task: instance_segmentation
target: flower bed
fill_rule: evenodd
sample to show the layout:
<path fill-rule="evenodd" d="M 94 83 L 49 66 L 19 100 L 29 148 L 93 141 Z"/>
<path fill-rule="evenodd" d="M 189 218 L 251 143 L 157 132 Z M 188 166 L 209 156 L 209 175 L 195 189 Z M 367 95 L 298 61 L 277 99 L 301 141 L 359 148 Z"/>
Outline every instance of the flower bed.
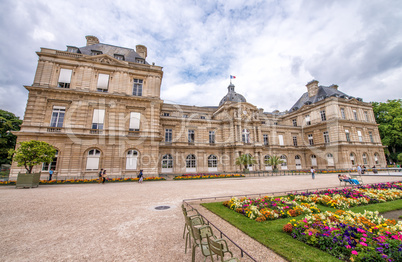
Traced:
<path fill-rule="evenodd" d="M 40 185 L 62 184 L 72 184 L 93 183 L 98 183 L 100 179 L 68 179 L 66 180 L 50 180 L 52 181 L 44 180 L 40 180 Z M 108 178 L 107 177 L 106 182 L 135 182 L 139 180 L 138 178 Z M 143 181 L 159 181 L 166 180 L 165 178 L 159 177 L 144 177 Z M 0 182 L 0 185 L 15 185 L 15 181 L 6 181 L 4 182 Z"/>
<path fill-rule="evenodd" d="M 297 194 L 288 194 L 289 199 L 310 203 L 316 203 L 339 209 L 347 209 L 354 206 L 384 202 L 402 199 L 402 183 L 398 182 L 393 183 L 386 183 L 362 186 L 355 188 L 333 189 Z"/>
<path fill-rule="evenodd" d="M 294 238 L 325 251 L 334 256 L 343 260 L 358 261 L 402 261 L 402 222 L 395 223 L 395 220 L 389 220 L 378 215 L 378 212 L 370 212 L 366 211 L 362 214 L 346 211 L 339 210 L 334 213 L 329 211 L 320 214 L 306 215 L 304 219 L 297 221 L 293 219 L 283 227 L 283 231 L 288 233 Z"/>
<path fill-rule="evenodd" d="M 304 214 L 318 213 L 320 211 L 315 204 L 302 203 L 300 204 L 285 197 L 277 198 L 266 196 L 265 197 L 256 199 L 247 198 L 243 198 L 239 199 L 234 196 L 230 201 L 226 201 L 222 204 L 227 207 L 252 219 L 254 219 L 258 222 L 269 220 L 273 220 L 281 218 L 291 217 L 295 217 Z"/>
<path fill-rule="evenodd" d="M 174 177 L 174 180 L 182 180 L 201 179 L 207 179 L 224 178 L 243 177 L 245 176 L 241 174 L 185 174 L 183 175 Z"/>

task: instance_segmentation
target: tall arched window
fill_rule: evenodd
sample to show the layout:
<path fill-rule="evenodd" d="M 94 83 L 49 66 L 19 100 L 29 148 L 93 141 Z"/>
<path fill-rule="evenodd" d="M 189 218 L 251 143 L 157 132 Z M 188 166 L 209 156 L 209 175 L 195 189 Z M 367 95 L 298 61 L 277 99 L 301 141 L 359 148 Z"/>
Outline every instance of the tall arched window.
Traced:
<path fill-rule="evenodd" d="M 195 155 L 191 154 L 186 157 L 186 172 L 196 172 L 196 159 Z"/>
<path fill-rule="evenodd" d="M 380 154 L 376 153 L 374 155 L 374 161 L 377 166 L 379 163 L 379 155 Z"/>
<path fill-rule="evenodd" d="M 137 169 L 138 153 L 136 150 L 128 150 L 126 156 L 126 170 L 135 170 Z"/>
<path fill-rule="evenodd" d="M 272 170 L 272 167 L 268 162 L 270 158 L 270 155 L 265 155 L 264 158 L 265 170 Z"/>
<path fill-rule="evenodd" d="M 334 159 L 332 154 L 330 153 L 328 153 L 327 156 L 327 165 L 330 166 L 334 166 Z"/>
<path fill-rule="evenodd" d="M 86 169 L 89 170 L 98 170 L 99 168 L 99 162 L 101 154 L 101 152 L 97 149 L 91 149 L 88 151 L 87 158 L 87 162 Z"/>
<path fill-rule="evenodd" d="M 248 130 L 247 129 L 243 129 L 242 134 L 242 142 L 246 143 L 250 143 L 250 134 Z"/>
<path fill-rule="evenodd" d="M 317 159 L 316 155 L 311 155 L 310 160 L 311 158 L 311 166 L 317 166 Z"/>
<path fill-rule="evenodd" d="M 42 167 L 42 171 L 47 171 L 47 172 L 51 170 L 51 169 L 56 170 L 57 164 L 58 154 L 58 150 L 56 150 L 56 152 L 55 156 L 50 164 L 48 163 L 43 163 Z"/>
<path fill-rule="evenodd" d="M 162 172 L 172 172 L 173 166 L 173 157 L 169 154 L 167 154 L 162 157 Z"/>
<path fill-rule="evenodd" d="M 280 158 L 283 162 L 281 164 L 281 169 L 287 169 L 287 157 L 285 155 L 281 155 Z"/>
<path fill-rule="evenodd" d="M 217 167 L 218 163 L 217 158 L 215 155 L 210 155 L 208 158 L 208 171 L 210 172 L 217 171 Z"/>
<path fill-rule="evenodd" d="M 366 165 L 368 164 L 367 155 L 366 153 L 363 153 L 362 158 L 363 160 L 363 164 Z"/>
<path fill-rule="evenodd" d="M 355 164 L 355 154 L 354 153 L 350 153 L 350 157 L 351 165 L 354 166 Z"/>
<path fill-rule="evenodd" d="M 301 161 L 301 157 L 298 155 L 295 156 L 295 161 L 296 169 L 301 169 L 302 168 Z"/>

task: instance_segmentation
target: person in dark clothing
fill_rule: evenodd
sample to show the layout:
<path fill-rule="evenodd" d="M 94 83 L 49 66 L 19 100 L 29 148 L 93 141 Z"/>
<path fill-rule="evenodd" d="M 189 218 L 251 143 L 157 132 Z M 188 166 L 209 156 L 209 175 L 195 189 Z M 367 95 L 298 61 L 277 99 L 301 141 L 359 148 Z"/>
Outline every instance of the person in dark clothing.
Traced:
<path fill-rule="evenodd" d="M 101 182 L 103 179 L 103 168 L 102 168 L 99 173 L 99 179 L 98 183 L 102 183 Z"/>
<path fill-rule="evenodd" d="M 105 183 L 107 175 L 106 172 L 106 168 L 103 172 L 102 177 L 102 183 Z"/>

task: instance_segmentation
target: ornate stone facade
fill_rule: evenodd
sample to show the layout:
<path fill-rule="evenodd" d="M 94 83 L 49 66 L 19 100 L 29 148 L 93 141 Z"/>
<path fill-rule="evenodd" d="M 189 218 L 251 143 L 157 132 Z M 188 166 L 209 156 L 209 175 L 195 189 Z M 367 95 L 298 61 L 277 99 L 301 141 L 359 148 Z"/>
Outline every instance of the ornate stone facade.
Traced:
<path fill-rule="evenodd" d="M 25 86 L 29 94 L 24 120 L 20 131 L 16 132 L 19 142 L 34 139 L 48 142 L 58 149 L 58 154 L 53 163 L 36 167 L 44 172 L 53 167 L 59 176 L 95 176 L 100 168 L 107 169 L 109 174 L 116 175 L 121 174 L 134 175 L 142 168 L 146 176 L 173 173 L 233 172 L 239 170 L 234 161 L 240 154 L 251 154 L 257 161 L 252 170 L 270 170 L 264 160 L 273 155 L 281 156 L 286 162 L 281 165 L 281 169 L 335 168 L 351 168 L 359 164 L 385 166 L 385 157 L 371 105 L 338 91 L 338 86 L 318 86 L 316 79 L 307 84 L 307 91 L 289 111 L 267 113 L 246 101 L 244 97 L 234 91 L 234 84 L 229 85 L 227 94 L 218 106 L 203 107 L 168 104 L 159 98 L 163 72 L 161 67 L 146 62 L 147 48 L 139 44 L 136 50 L 103 44 L 94 36 L 87 36 L 87 46 L 81 48 L 70 46 L 64 51 L 43 48 L 38 52 L 39 60 L 34 82 L 31 86 Z M 13 163 L 12 170 L 13 175 L 23 170 Z"/>

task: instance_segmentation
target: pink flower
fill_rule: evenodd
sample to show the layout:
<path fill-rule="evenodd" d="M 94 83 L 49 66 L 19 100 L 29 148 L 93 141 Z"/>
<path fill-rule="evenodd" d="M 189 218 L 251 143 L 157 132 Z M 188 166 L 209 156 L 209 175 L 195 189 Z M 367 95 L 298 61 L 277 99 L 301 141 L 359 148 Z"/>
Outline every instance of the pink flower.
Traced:
<path fill-rule="evenodd" d="M 362 246 L 366 246 L 368 245 L 364 242 L 360 242 L 360 243 Z"/>
<path fill-rule="evenodd" d="M 367 237 L 367 234 L 363 234 L 362 233 L 363 237 Z"/>
<path fill-rule="evenodd" d="M 346 248 L 349 249 L 352 247 L 349 245 L 347 245 Z"/>
<path fill-rule="evenodd" d="M 354 250 L 351 252 L 353 255 L 358 255 L 358 252 Z"/>
<path fill-rule="evenodd" d="M 310 237 L 312 234 L 312 232 L 310 231 L 308 233 Z"/>
<path fill-rule="evenodd" d="M 359 238 L 361 239 L 361 241 L 365 242 L 367 240 L 363 237 Z"/>

